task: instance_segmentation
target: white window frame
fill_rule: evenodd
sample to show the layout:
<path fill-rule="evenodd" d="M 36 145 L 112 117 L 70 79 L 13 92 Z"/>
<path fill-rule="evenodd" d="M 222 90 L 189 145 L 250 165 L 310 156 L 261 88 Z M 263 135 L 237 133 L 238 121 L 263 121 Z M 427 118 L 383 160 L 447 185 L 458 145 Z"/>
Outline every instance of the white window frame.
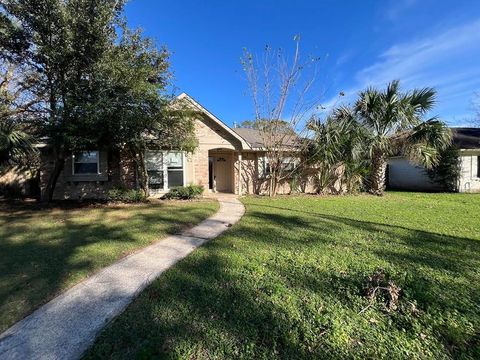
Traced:
<path fill-rule="evenodd" d="M 146 150 L 146 154 L 145 154 L 146 156 L 148 152 L 156 153 L 157 154 L 161 154 L 161 160 L 162 164 L 161 166 L 161 170 L 158 171 L 162 171 L 163 179 L 163 187 L 159 189 L 151 189 L 150 191 L 154 193 L 159 191 L 161 192 L 165 191 L 166 182 L 167 180 L 165 174 L 165 164 L 164 157 L 165 155 L 163 151 L 151 150 Z M 147 166 L 147 174 L 149 170 L 149 169 Z"/>
<path fill-rule="evenodd" d="M 261 179 L 265 179 L 270 175 L 270 171 L 267 172 L 267 170 L 269 166 L 268 159 L 266 155 L 263 155 L 258 157 L 258 161 L 257 163 L 258 167 L 257 172 L 258 170 L 258 177 Z"/>
<path fill-rule="evenodd" d="M 475 173 L 475 177 L 476 179 L 480 179 L 480 155 L 477 155 L 476 158 L 476 167 L 474 169 Z"/>
<path fill-rule="evenodd" d="M 168 153 L 180 153 L 182 157 L 182 167 L 180 168 L 174 169 L 170 169 L 170 171 L 181 171 L 183 172 L 182 177 L 182 184 L 184 184 L 180 186 L 185 186 L 186 184 L 186 176 L 185 165 L 186 161 L 185 152 L 183 151 L 167 151 L 163 152 L 164 159 L 163 163 L 164 167 L 164 190 L 167 191 L 170 189 L 168 182 L 168 170 L 169 172 L 167 161 L 165 161 L 165 158 Z"/>
<path fill-rule="evenodd" d="M 268 162 L 268 158 L 265 154 L 264 156 L 259 156 L 258 159 L 258 173 L 260 178 L 267 178 L 271 173 L 271 169 L 268 171 L 270 167 L 269 160 Z M 286 156 L 281 160 L 282 164 L 282 169 L 288 172 L 294 171 L 297 167 L 299 163 L 299 159 L 293 156 Z M 290 170 L 286 170 L 289 166 L 293 168 Z"/>
<path fill-rule="evenodd" d="M 295 170 L 297 166 L 298 163 L 297 158 L 290 156 L 286 157 L 285 156 L 282 160 L 282 166 L 284 171 L 290 172 Z M 292 169 L 288 169 L 288 167 L 292 167 Z"/>
<path fill-rule="evenodd" d="M 80 151 L 76 153 L 85 153 L 86 152 L 91 153 L 95 153 L 96 157 L 97 172 L 87 173 L 79 173 L 75 172 L 75 163 L 82 163 L 75 160 L 75 152 L 72 156 L 72 174 L 75 175 L 99 175 L 100 173 L 100 152 L 97 150 L 83 150 L 85 151 Z"/>
<path fill-rule="evenodd" d="M 168 182 L 168 170 L 169 172 L 168 165 L 166 159 L 167 154 L 170 153 L 181 153 L 182 157 L 182 167 L 177 169 L 170 169 L 170 171 L 183 171 L 182 181 L 183 185 L 181 186 L 186 186 L 186 155 L 184 151 L 178 151 L 172 150 L 174 151 L 159 151 L 162 155 L 162 160 L 163 182 L 163 191 L 166 192 L 170 190 L 170 188 Z"/>

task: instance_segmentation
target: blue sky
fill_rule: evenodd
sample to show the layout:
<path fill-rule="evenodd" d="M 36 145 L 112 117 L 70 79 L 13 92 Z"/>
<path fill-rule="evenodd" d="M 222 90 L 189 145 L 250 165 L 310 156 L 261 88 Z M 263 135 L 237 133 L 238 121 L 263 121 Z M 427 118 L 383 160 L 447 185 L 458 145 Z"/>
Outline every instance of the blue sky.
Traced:
<path fill-rule="evenodd" d="M 247 85 L 240 63 L 243 48 L 248 48 L 252 53 L 261 54 L 266 44 L 276 48 L 280 47 L 293 52 L 295 34 L 300 34 L 302 55 L 321 56 L 319 68 L 323 105 L 328 107 L 353 100 L 358 91 L 370 85 L 382 87 L 390 80 L 401 79 L 403 88 L 432 86 L 438 90 L 438 103 L 432 115 L 438 115 L 452 126 L 467 126 L 473 114 L 472 103 L 475 92 L 480 92 L 480 0 L 367 0 L 357 1 L 251 0 L 225 1 L 131 0 L 126 7 L 126 15 L 130 26 L 140 27 L 159 44 L 165 44 L 172 53 L 171 62 L 178 94 L 185 91 L 228 124 L 253 118 L 253 108 L 247 92 Z M 338 98 L 339 91 L 346 93 L 344 97 Z"/>

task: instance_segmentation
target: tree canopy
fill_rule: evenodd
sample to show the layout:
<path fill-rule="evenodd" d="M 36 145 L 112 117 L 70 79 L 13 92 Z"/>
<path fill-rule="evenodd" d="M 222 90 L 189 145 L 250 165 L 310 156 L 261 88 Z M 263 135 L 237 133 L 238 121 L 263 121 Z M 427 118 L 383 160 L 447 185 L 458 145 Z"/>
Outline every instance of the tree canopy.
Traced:
<path fill-rule="evenodd" d="M 435 90 L 431 88 L 417 89 L 405 92 L 400 91 L 400 81 L 393 81 L 383 90 L 369 88 L 361 92 L 353 106 L 342 106 L 335 109 L 323 122 L 315 117 L 308 124 L 314 133 L 306 157 L 317 169 L 315 178 L 318 191 L 323 192 L 332 189 L 335 183 L 335 191 L 350 191 L 358 187 L 363 182 L 372 194 L 382 195 L 386 184 L 386 169 L 388 157 L 401 154 L 411 161 L 430 169 L 440 162 L 445 149 L 449 147 L 451 140 L 450 132 L 444 123 L 435 117 L 424 120 L 427 111 L 431 110 L 435 102 Z"/>
<path fill-rule="evenodd" d="M 35 96 L 43 99 L 44 116 L 40 118 L 39 135 L 48 137 L 55 159 L 55 167 L 47 187 L 47 197 L 51 199 L 57 178 L 63 168 L 66 156 L 76 150 L 97 147 L 126 149 L 136 160 L 139 166 L 144 166 L 141 154 L 148 139 L 154 138 L 159 146 L 192 149 L 195 145 L 192 140 L 193 122 L 178 105 L 174 109 L 169 106 L 171 100 L 166 91 L 171 78 L 169 67 L 169 53 L 165 47 L 157 48 L 152 40 L 144 37 L 140 31 L 129 29 L 122 15 L 124 1 L 112 0 L 5 0 L 0 7 L 0 42 L 2 59 L 23 64 L 37 76 Z M 142 182 L 146 187 L 147 179 L 143 177 Z"/>
<path fill-rule="evenodd" d="M 436 98 L 436 91 L 432 88 L 415 89 L 404 93 L 400 89 L 400 82 L 396 80 L 389 83 L 385 90 L 369 88 L 360 93 L 353 109 L 366 131 L 367 136 L 365 142 L 371 161 L 371 175 L 369 181 L 369 189 L 372 194 L 382 195 L 385 187 L 387 158 L 396 152 L 400 152 L 411 160 L 429 168 L 438 163 L 441 151 L 447 147 L 451 141 L 450 131 L 443 122 L 434 117 L 426 120 L 424 118 L 428 111 L 433 108 Z"/>

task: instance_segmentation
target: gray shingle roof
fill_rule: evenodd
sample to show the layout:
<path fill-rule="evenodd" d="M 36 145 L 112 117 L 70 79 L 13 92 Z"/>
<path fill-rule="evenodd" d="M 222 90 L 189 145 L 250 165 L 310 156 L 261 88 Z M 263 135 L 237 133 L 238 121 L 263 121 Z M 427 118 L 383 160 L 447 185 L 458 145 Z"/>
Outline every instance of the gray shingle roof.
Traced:
<path fill-rule="evenodd" d="M 452 134 L 452 141 L 455 146 L 459 149 L 480 149 L 480 128 L 451 128 Z"/>
<path fill-rule="evenodd" d="M 261 133 L 258 129 L 244 128 L 233 128 L 233 130 L 254 148 L 260 148 L 264 146 L 263 138 Z M 292 133 L 292 136 L 285 136 L 284 141 L 284 146 L 294 146 L 299 139 L 297 135 Z"/>
<path fill-rule="evenodd" d="M 262 147 L 263 143 L 262 137 L 259 131 L 254 129 L 246 128 L 233 128 L 233 130 L 253 147 L 256 148 Z"/>

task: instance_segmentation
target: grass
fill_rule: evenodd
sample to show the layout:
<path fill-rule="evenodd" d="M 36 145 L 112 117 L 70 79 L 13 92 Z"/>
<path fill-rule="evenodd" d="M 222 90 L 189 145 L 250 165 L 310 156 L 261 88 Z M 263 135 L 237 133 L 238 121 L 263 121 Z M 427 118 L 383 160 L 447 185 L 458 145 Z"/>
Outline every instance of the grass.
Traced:
<path fill-rule="evenodd" d="M 134 301 L 120 317 L 106 327 L 86 356 L 87 359 L 113 358 L 124 359 L 176 358 L 189 359 L 250 359 L 345 358 L 446 359 L 451 358 L 480 359 L 480 216 L 480 196 L 471 194 L 440 194 L 388 193 L 383 199 L 366 195 L 338 197 L 281 197 L 274 199 L 249 197 L 243 200 L 248 209 L 245 217 L 227 233 L 198 250 L 165 273 Z M 397 300 L 394 294 L 401 287 Z"/>
<path fill-rule="evenodd" d="M 169 234 L 178 232 L 182 228 L 199 222 L 216 211 L 218 204 L 212 201 L 195 201 L 193 202 L 158 202 L 123 205 L 95 205 L 81 206 L 73 204 L 60 204 L 47 209 L 34 204 L 1 202 L 0 207 L 0 333 L 55 295 L 116 260 Z"/>

